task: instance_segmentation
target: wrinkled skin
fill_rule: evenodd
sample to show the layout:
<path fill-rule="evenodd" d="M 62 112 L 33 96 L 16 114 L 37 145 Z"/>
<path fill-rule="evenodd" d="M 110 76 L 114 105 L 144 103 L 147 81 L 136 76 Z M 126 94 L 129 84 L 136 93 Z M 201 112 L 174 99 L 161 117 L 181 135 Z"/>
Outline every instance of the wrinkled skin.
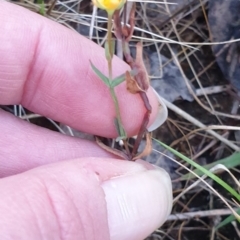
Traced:
<path fill-rule="evenodd" d="M 169 213 L 171 206 L 171 187 L 169 177 L 165 172 L 155 169 L 149 165 L 118 160 L 98 147 L 95 143 L 73 138 L 35 126 L 16 118 L 10 114 L 0 109 L 0 217 L 0 239 L 52 239 L 143 239 L 155 229 L 161 225 Z M 6 2 L 0 1 L 0 105 L 21 104 L 30 110 L 66 124 L 79 130 L 107 137 L 116 137 L 116 132 L 112 121 L 114 114 L 114 108 L 109 93 L 103 84 L 93 73 L 89 67 L 90 58 L 99 69 L 107 72 L 107 66 L 103 60 L 104 52 L 100 47 L 66 28 L 29 11 Z M 122 84 L 117 90 L 125 128 L 130 136 L 136 134 L 140 125 L 145 109 L 139 97 L 128 93 Z M 158 103 L 154 94 L 149 89 L 148 96 L 154 110 L 151 115 L 150 122 L 154 120 Z M 119 60 L 115 58 L 114 65 L 118 67 L 114 73 L 115 77 L 129 68 Z"/>

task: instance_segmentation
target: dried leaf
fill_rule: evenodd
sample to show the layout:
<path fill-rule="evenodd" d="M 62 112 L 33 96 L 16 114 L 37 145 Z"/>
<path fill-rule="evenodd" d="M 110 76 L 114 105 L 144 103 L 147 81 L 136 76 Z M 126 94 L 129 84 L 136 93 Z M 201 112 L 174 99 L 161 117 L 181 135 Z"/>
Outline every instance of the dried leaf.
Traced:
<path fill-rule="evenodd" d="M 96 143 L 103 149 L 106 150 L 106 151 L 118 156 L 126 160 L 129 160 L 129 157 L 124 152 L 110 147 L 106 145 L 101 141 L 99 137 L 95 136 Z"/>
<path fill-rule="evenodd" d="M 135 79 L 136 79 L 137 82 L 141 89 L 143 89 L 143 91 L 147 91 L 149 87 L 150 84 L 148 74 L 145 66 L 143 60 L 143 52 L 142 45 L 139 41 L 136 46 L 136 59 L 134 63 L 133 64 L 132 68 L 138 70 L 138 72 Z"/>
<path fill-rule="evenodd" d="M 122 40 L 122 30 L 121 21 L 120 14 L 120 10 L 116 10 L 113 16 L 114 29 L 114 33 L 115 35 L 118 40 Z"/>
<path fill-rule="evenodd" d="M 126 42 L 129 42 L 132 37 L 134 31 L 135 21 L 135 16 L 136 4 L 134 3 L 132 3 L 131 12 L 130 10 L 129 17 L 129 27 L 125 22 L 123 27 L 122 27 L 120 15 L 120 11 L 119 10 L 115 11 L 113 18 L 114 26 L 114 31 L 115 35 L 118 40 L 122 40 L 124 38 Z"/>
<path fill-rule="evenodd" d="M 138 132 L 138 134 L 133 147 L 132 151 L 132 155 L 133 157 L 135 156 L 137 152 L 141 141 L 145 133 L 149 131 L 147 131 L 147 126 L 149 122 L 150 112 L 151 114 L 151 107 L 149 103 L 150 109 L 149 111 L 146 107 L 146 111 L 143 119 L 142 122 L 141 126 Z M 140 95 L 142 97 L 141 95 L 146 95 L 146 93 L 145 92 L 141 92 Z M 144 103 L 145 105 L 145 99 L 142 98 Z"/>
<path fill-rule="evenodd" d="M 140 158 L 142 158 L 150 154 L 152 150 L 152 144 L 151 133 L 147 132 L 146 135 L 146 144 L 144 149 L 143 152 L 142 152 L 136 156 L 132 159 L 134 161 Z"/>
<path fill-rule="evenodd" d="M 146 112 L 143 119 L 142 124 L 138 133 L 138 135 L 132 151 L 133 160 L 137 158 L 135 157 L 134 157 L 137 152 L 140 143 L 142 138 L 147 131 L 147 126 L 152 109 L 152 108 L 149 102 L 146 92 L 149 87 L 149 79 L 148 74 L 145 67 L 142 56 L 142 44 L 138 42 L 137 47 L 136 60 L 134 61 L 129 62 L 129 64 L 133 70 L 135 70 L 137 73 L 134 79 L 135 88 L 132 89 L 137 90 L 135 89 L 139 90 L 135 92 L 139 93 L 146 109 Z M 144 156 L 147 152 L 148 147 L 145 152 L 144 150 Z M 141 155 L 140 155 L 136 157 L 143 156 Z M 127 77 L 126 80 L 127 82 Z M 127 87 L 128 89 L 128 84 Z"/>
<path fill-rule="evenodd" d="M 126 75 L 125 73 L 126 79 L 126 87 L 129 92 L 135 94 L 140 92 L 143 91 L 139 86 L 135 79 L 133 78 L 132 77 L 129 71 L 126 71 Z"/>
<path fill-rule="evenodd" d="M 132 6 L 129 16 L 129 23 L 130 27 L 128 29 L 128 35 L 126 36 L 126 40 L 128 43 L 131 39 L 134 31 L 135 21 L 135 16 L 136 6 L 136 2 L 135 4 L 133 1 Z"/>

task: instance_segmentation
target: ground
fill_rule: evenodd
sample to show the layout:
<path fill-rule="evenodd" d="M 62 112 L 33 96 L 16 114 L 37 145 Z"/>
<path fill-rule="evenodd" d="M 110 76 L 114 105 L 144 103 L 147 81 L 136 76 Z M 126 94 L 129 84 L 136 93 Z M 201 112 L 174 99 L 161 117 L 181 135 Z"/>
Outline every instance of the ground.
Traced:
<path fill-rule="evenodd" d="M 149 3 L 143 1 L 137 4 L 136 19 L 136 27 L 132 41 L 132 46 L 138 41 L 142 41 L 144 46 L 144 58 L 153 86 L 158 88 L 159 93 L 175 106 L 183 111 L 180 115 L 176 109 L 169 108 L 169 117 L 165 124 L 153 133 L 155 137 L 202 165 L 210 163 L 232 155 L 236 151 L 231 143 L 237 148 L 239 147 L 239 119 L 238 110 L 239 92 L 239 57 L 238 53 L 239 49 L 238 42 L 213 45 L 213 42 L 220 42 L 238 39 L 240 26 L 238 16 L 239 0 L 208 0 L 171 0 L 167 1 L 178 5 L 168 5 L 153 1 Z M 214 239 L 223 240 L 227 239 L 234 240 L 240 238 L 236 223 L 231 223 L 215 232 L 214 229 L 226 216 L 231 215 L 230 211 L 224 215 L 227 208 L 220 198 L 202 183 L 189 190 L 186 189 L 197 180 L 179 181 L 180 177 L 187 172 L 177 163 L 173 163 L 171 159 L 160 160 L 160 154 L 155 154 L 155 158 L 151 156 L 148 160 L 165 168 L 171 175 L 173 182 L 173 193 L 176 198 L 170 218 L 160 229 L 151 235 L 148 239 L 183 240 Z M 17 4 L 21 5 L 47 17 L 51 15 L 51 19 L 65 20 L 69 27 L 88 37 L 92 14 L 92 6 L 87 0 L 67 1 L 62 0 L 57 2 L 55 6 L 51 4 L 55 1 L 40 2 L 31 4 L 27 1 L 13 1 Z M 29 120 L 33 123 L 59 132 L 59 123 L 53 124 L 43 117 L 37 116 Z M 232 201 L 232 196 L 216 183 L 211 180 L 206 180 L 212 187 L 226 198 L 232 207 L 236 208 L 237 204 Z M 229 140 L 224 143 L 204 128 L 185 116 L 188 114 L 205 126 L 215 125 L 214 131 Z M 235 189 L 238 187 L 227 173 L 220 173 L 220 177 Z M 97 42 L 105 36 L 105 32 L 93 30 L 93 39 Z M 239 161 L 231 170 L 235 177 L 239 179 Z M 95 26 L 106 28 L 106 19 L 102 21 L 96 19 Z M 103 10 L 98 10 L 98 16 L 107 17 Z M 8 111 L 15 112 L 13 107 L 2 107 Z M 46 12 L 51 5 L 53 8 L 52 12 Z M 184 162 L 176 158 L 180 162 L 190 168 L 192 168 Z M 79 16 L 78 20 L 74 20 L 72 16 Z M 164 42 L 162 36 L 170 39 Z M 186 86 L 187 81 L 192 91 Z M 178 195 L 184 192 L 179 199 Z M 176 220 L 184 216 L 184 219 Z M 154 147 L 159 148 L 155 143 Z M 30 113 L 26 109 L 26 114 Z M 232 129 L 227 128 L 232 125 Z M 200 128 L 200 132 L 195 130 Z"/>

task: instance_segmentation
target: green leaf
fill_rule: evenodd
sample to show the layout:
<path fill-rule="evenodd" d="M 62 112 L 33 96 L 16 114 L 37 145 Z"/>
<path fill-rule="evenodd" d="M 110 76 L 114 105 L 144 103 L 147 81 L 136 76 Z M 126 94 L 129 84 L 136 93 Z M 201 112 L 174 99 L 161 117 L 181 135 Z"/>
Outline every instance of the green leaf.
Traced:
<path fill-rule="evenodd" d="M 228 157 L 214 162 L 210 164 L 204 165 L 203 167 L 208 170 L 215 166 L 215 165 L 219 164 L 223 164 L 226 168 L 230 169 L 236 167 L 240 165 L 240 153 L 235 153 Z M 183 180 L 192 179 L 196 177 L 196 176 L 191 173 L 189 173 L 184 175 L 179 179 Z M 199 169 L 197 169 L 193 172 L 200 176 L 204 175 L 203 174 Z"/>
<path fill-rule="evenodd" d="M 115 41 L 113 40 L 111 40 L 110 45 L 110 47 L 108 41 L 105 42 L 105 56 L 108 61 L 111 61 L 113 57 L 115 49 Z"/>
<path fill-rule="evenodd" d="M 216 230 L 228 224 L 234 220 L 236 219 L 234 215 L 231 215 L 229 216 L 216 226 L 215 230 L 216 228 Z M 240 207 L 236 212 L 239 214 L 240 214 Z"/>
<path fill-rule="evenodd" d="M 205 174 L 216 182 L 224 188 L 233 196 L 239 201 L 240 201 L 240 195 L 229 185 L 217 176 L 203 167 L 198 164 L 192 160 L 188 158 L 182 154 L 173 149 L 165 144 L 156 139 L 153 138 L 153 139 L 165 148 L 183 160 L 199 170 L 200 171 Z"/>
<path fill-rule="evenodd" d="M 111 87 L 113 87 L 113 88 L 125 81 L 125 74 L 123 74 L 113 79 L 111 83 Z"/>
<path fill-rule="evenodd" d="M 117 86 L 123 82 L 125 81 L 125 74 L 123 74 L 113 79 L 111 83 L 111 87 L 113 87 L 113 88 Z M 131 70 L 130 72 L 131 76 L 136 76 L 137 72 L 136 70 Z"/>
<path fill-rule="evenodd" d="M 110 82 L 108 78 L 102 73 L 101 72 L 101 71 L 96 68 L 90 60 L 90 62 L 91 66 L 95 74 L 109 87 L 110 87 Z"/>

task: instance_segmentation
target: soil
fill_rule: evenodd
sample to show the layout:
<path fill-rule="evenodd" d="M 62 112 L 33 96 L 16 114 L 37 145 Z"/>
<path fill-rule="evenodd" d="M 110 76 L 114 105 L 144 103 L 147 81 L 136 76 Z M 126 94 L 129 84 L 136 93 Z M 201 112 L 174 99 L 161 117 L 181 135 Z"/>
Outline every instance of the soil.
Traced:
<path fill-rule="evenodd" d="M 210 42 L 209 23 L 206 18 L 209 8 L 208 1 L 199 0 L 199 1 L 182 0 L 179 8 L 172 8 L 170 14 L 159 15 L 159 11 L 163 11 L 164 7 L 157 5 L 157 9 L 151 4 L 145 4 L 147 12 L 145 20 L 151 23 L 155 23 L 158 29 L 152 28 L 154 33 L 159 34 L 159 30 L 165 37 L 170 32 L 169 38 L 177 40 L 177 37 L 172 30 L 171 20 L 175 21 L 182 42 L 193 42 L 197 43 Z M 160 231 L 156 231 L 147 239 L 184 240 L 197 240 L 210 239 L 221 240 L 226 239 L 235 240 L 240 239 L 233 225 L 229 224 L 216 232 L 213 239 L 211 236 L 214 226 L 225 218 L 220 216 L 213 216 L 211 217 L 197 217 L 185 220 L 172 221 L 168 221 L 161 227 Z M 216 62 L 215 50 L 210 46 L 199 46 L 199 50 L 190 56 L 190 60 L 196 72 L 203 87 L 223 85 L 229 85 L 229 78 L 226 78 L 227 74 L 221 70 L 222 66 L 219 66 L 219 58 Z M 220 199 L 201 186 L 199 186 L 188 192 L 174 204 L 172 214 L 176 213 L 187 212 L 201 211 L 226 208 Z M 169 110 L 169 120 L 154 133 L 154 136 L 169 145 L 191 131 L 198 128 L 187 121 L 180 116 Z M 197 101 L 187 101 L 180 97 L 173 102 L 177 106 L 206 125 L 220 125 L 219 120 L 211 113 L 202 108 Z M 187 156 L 191 157 L 202 150 L 213 138 L 203 136 L 205 132 L 201 131 L 202 135 L 194 135 L 189 139 L 190 147 L 185 140 L 174 145 L 174 148 Z M 209 98 L 216 111 L 230 113 L 234 99 L 234 95 L 229 92 L 226 91 L 215 94 L 211 94 Z M 219 157 L 217 149 L 222 146 L 219 141 L 218 143 L 206 151 L 195 160 L 199 163 L 210 163 L 221 158 L 231 155 L 234 152 L 224 145 L 222 153 Z M 180 62 L 186 76 L 197 90 L 199 87 L 187 61 L 181 51 L 181 47 L 175 44 L 171 46 L 178 55 L 178 59 L 182 59 Z M 176 165 L 172 166 L 169 162 L 168 170 L 174 181 L 185 172 Z M 38 118 L 30 121 L 40 126 L 44 127 L 57 131 L 57 129 L 47 120 L 43 118 Z M 235 126 L 239 126 L 239 121 L 235 119 L 220 117 L 223 125 Z M 78 9 L 80 13 L 91 14 L 92 8 L 87 1 L 83 1 L 80 9 Z M 191 183 L 188 182 L 182 182 L 174 187 L 174 196 L 176 196 Z M 171 55 L 166 44 L 158 43 L 157 45 L 163 55 L 169 58 Z M 88 34 L 88 28 L 80 24 L 72 23 L 70 24 L 83 34 Z M 231 200 L 231 196 L 228 196 L 225 191 L 216 184 L 212 184 L 217 191 L 221 193 L 227 198 Z M 139 27 L 147 28 L 142 18 L 138 16 L 136 23 Z M 234 185 L 228 174 L 221 174 L 220 177 L 230 184 Z M 147 50 L 156 51 L 155 44 L 149 44 Z M 138 4 L 138 14 L 140 16 L 143 10 L 143 5 Z M 199 97 L 200 101 L 207 106 L 206 97 Z M 136 35 L 150 37 L 150 35 L 136 32 Z M 228 138 L 235 140 L 234 134 L 232 132 Z M 237 179 L 239 179 L 239 173 L 235 172 Z M 102 28 L 107 25 L 101 24 Z M 225 2 L 219 0 L 214 2 Z M 235 67 L 239 67 L 239 62 Z M 188 2 L 194 2 L 192 5 Z M 200 143 L 203 145 L 199 148 Z M 188 53 L 191 51 L 186 49 Z M 224 131 L 217 131 L 220 133 Z"/>

